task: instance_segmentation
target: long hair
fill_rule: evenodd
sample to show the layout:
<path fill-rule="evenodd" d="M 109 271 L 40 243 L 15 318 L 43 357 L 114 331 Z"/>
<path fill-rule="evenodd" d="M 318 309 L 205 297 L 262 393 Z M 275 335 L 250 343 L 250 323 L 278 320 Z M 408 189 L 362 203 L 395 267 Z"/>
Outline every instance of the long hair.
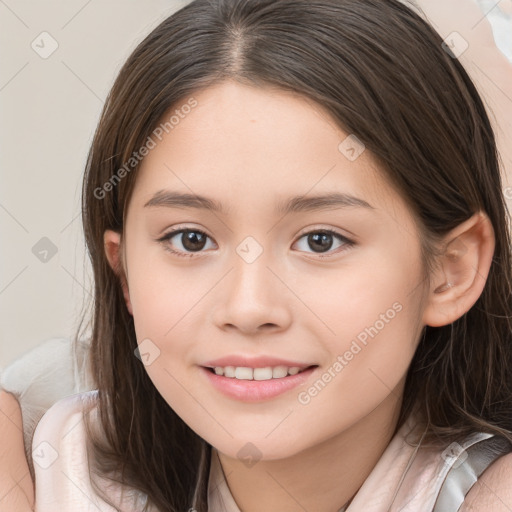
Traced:
<path fill-rule="evenodd" d="M 207 511 L 207 484 L 211 446 L 188 427 L 159 394 L 134 351 L 137 346 L 133 320 L 126 308 L 118 275 L 108 266 L 102 237 L 107 228 L 123 233 L 126 209 L 134 187 L 139 161 L 138 152 L 165 117 L 194 102 L 194 93 L 229 78 L 253 86 L 271 86 L 298 93 L 324 107 L 344 131 L 356 135 L 377 160 L 385 176 L 406 201 L 419 227 L 426 283 L 434 266 L 437 243 L 444 235 L 481 209 L 489 216 L 496 238 L 495 251 L 484 290 L 473 308 L 450 325 L 425 328 L 408 372 L 397 430 L 416 406 L 429 424 L 427 439 L 454 441 L 476 430 L 502 435 L 512 441 L 512 364 L 510 220 L 505 204 L 495 139 L 483 102 L 463 66 L 447 50 L 437 32 L 412 9 L 396 0 L 194 0 L 164 20 L 139 44 L 123 66 L 107 98 L 87 160 L 82 193 L 83 228 L 94 275 L 94 302 L 92 310 L 91 371 L 97 388 L 99 421 L 105 442 L 87 426 L 98 472 L 113 474 L 120 469 L 120 481 L 147 494 L 150 502 L 163 511 L 182 512 L 193 506 L 198 512 Z"/>

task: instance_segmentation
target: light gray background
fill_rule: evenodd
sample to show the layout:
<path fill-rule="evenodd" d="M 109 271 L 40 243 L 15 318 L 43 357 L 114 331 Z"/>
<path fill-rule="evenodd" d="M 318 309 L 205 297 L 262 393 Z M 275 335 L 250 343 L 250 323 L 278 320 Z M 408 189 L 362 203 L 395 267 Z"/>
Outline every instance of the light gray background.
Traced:
<path fill-rule="evenodd" d="M 85 254 L 80 215 L 81 180 L 88 150 L 106 96 L 120 67 L 137 44 L 162 20 L 187 2 L 155 0 L 135 1 L 91 0 L 39 1 L 1 0 L 0 5 L 0 312 L 0 369 L 19 355 L 47 338 L 72 336 L 84 298 L 91 291 L 90 266 Z M 58 49 L 45 60 L 31 48 L 32 41 L 44 45 L 38 37 L 45 30 L 58 42 Z M 32 252 L 32 247 L 45 236 L 57 247 L 57 253 L 44 264 Z"/>
<path fill-rule="evenodd" d="M 80 215 L 81 181 L 87 153 L 105 98 L 121 65 L 142 38 L 163 19 L 188 2 L 173 0 L 88 0 L 44 1 L 0 0 L 0 322 L 0 370 L 20 355 L 46 339 L 71 336 L 77 326 L 79 312 L 92 287 L 89 263 L 85 255 Z M 512 63 L 512 19 L 496 0 L 481 0 L 483 23 L 491 23 L 500 49 Z M 47 31 L 59 46 L 48 58 L 42 58 L 31 46 L 34 40 L 41 53 L 50 48 L 51 38 L 39 35 Z M 50 240 L 58 252 L 34 254 L 33 248 L 44 250 L 48 245 L 44 237 Z"/>

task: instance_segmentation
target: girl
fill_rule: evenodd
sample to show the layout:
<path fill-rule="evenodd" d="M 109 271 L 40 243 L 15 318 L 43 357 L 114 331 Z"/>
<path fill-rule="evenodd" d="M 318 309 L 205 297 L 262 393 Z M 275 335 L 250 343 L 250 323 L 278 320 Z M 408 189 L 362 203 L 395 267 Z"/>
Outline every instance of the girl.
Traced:
<path fill-rule="evenodd" d="M 83 223 L 96 281 L 90 359 L 95 390 L 66 397 L 53 406 L 39 422 L 32 443 L 36 511 L 136 510 L 167 511 L 403 511 L 508 510 L 512 505 L 510 459 L 512 428 L 511 270 L 509 228 L 493 131 L 477 90 L 456 58 L 457 47 L 447 45 L 417 13 L 396 0 L 195 0 L 164 21 L 135 50 L 119 74 L 106 103 L 88 159 L 83 188 Z M 5 449 L 6 460 L 19 460 L 19 448 Z"/>

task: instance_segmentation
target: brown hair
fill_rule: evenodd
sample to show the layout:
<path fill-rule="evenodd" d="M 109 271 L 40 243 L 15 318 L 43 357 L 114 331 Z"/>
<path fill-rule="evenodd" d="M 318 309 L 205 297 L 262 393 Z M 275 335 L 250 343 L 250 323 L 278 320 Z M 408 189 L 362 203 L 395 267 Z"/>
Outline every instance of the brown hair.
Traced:
<path fill-rule="evenodd" d="M 504 435 L 512 441 L 511 346 L 511 268 L 508 212 L 504 200 L 494 134 L 481 98 L 460 62 L 442 48 L 442 40 L 435 30 L 410 8 L 396 0 L 194 0 L 162 22 L 135 49 L 120 72 L 107 99 L 88 157 L 83 185 L 83 225 L 95 279 L 90 366 L 98 389 L 98 409 L 107 445 L 89 433 L 99 473 L 121 472 L 121 481 L 147 494 L 150 502 L 163 511 L 207 510 L 206 494 L 211 446 L 193 432 L 161 397 L 133 350 L 137 347 L 133 319 L 125 305 L 119 279 L 107 262 L 102 237 L 107 228 L 123 232 L 125 213 L 136 179 L 138 163 L 127 164 L 169 110 L 187 102 L 196 91 L 229 78 L 251 85 L 276 87 L 298 93 L 324 107 L 347 133 L 355 134 L 379 162 L 386 177 L 406 200 L 418 224 L 423 247 L 425 278 L 429 279 L 441 237 L 480 210 L 488 214 L 496 236 L 495 252 L 484 290 L 474 306 L 452 324 L 437 328 L 426 326 L 408 373 L 397 430 L 416 406 L 429 422 L 429 438 L 454 441 L 476 430 Z"/>

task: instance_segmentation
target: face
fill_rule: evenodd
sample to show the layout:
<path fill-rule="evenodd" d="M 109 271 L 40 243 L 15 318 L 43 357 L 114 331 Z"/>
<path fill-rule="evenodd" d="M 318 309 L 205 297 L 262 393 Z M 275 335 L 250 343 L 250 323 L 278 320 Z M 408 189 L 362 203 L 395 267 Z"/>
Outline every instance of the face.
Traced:
<path fill-rule="evenodd" d="M 269 88 L 254 88 L 227 81 L 199 92 L 192 98 L 198 103 L 165 134 L 142 162 L 127 213 L 123 243 L 128 293 L 138 341 L 147 373 L 162 396 L 192 429 L 223 453 L 233 457 L 249 442 L 257 446 L 264 459 L 280 459 L 314 446 L 344 432 L 385 401 L 404 378 L 421 334 L 424 297 L 419 236 L 410 212 L 398 194 L 386 182 L 370 153 L 347 133 L 343 132 L 320 106 L 300 96 Z M 199 201 L 189 206 L 178 200 L 178 193 L 205 197 L 223 209 L 208 209 Z M 339 193 L 338 202 L 312 198 Z M 214 374 L 210 366 L 222 367 L 228 376 Z"/>

